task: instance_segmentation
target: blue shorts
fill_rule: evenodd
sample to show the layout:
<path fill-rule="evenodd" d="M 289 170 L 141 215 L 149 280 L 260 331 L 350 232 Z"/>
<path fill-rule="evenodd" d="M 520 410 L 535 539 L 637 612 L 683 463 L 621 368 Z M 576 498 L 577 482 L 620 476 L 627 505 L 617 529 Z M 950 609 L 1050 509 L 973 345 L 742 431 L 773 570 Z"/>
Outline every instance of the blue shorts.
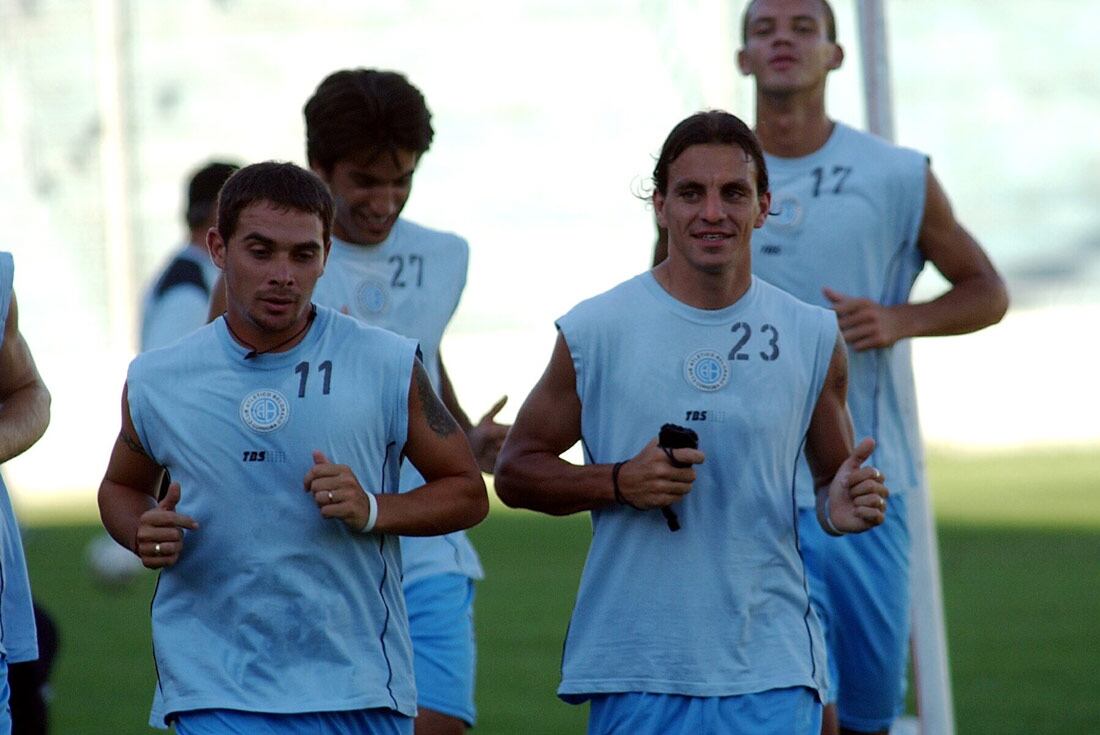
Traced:
<path fill-rule="evenodd" d="M 588 735 L 798 735 L 819 735 L 823 708 L 815 691 L 804 687 L 791 687 L 735 696 L 705 697 L 637 692 L 593 695 L 591 699 L 588 727 Z"/>
<path fill-rule="evenodd" d="M 374 735 L 413 735 L 413 719 L 392 710 L 378 709 L 288 714 L 259 713 L 225 709 L 206 709 L 180 712 L 174 722 L 176 735 L 298 735 L 303 732 L 318 735 L 359 735 L 363 733 Z"/>
<path fill-rule="evenodd" d="M 404 590 L 414 657 L 414 667 L 418 708 L 431 710 L 462 720 L 470 726 L 475 725 L 476 715 L 474 692 L 476 653 L 473 617 L 474 581 L 461 574 L 443 574 L 422 578 L 406 586 Z"/>
<path fill-rule="evenodd" d="M 885 523 L 869 531 L 837 538 L 827 536 L 820 527 L 813 509 L 800 509 L 800 541 L 809 579 L 811 601 L 824 629 L 829 665 L 829 688 L 825 702 L 836 703 L 840 724 L 845 728 L 869 732 L 887 730 L 904 708 L 910 625 L 910 542 L 905 495 L 891 495 Z"/>

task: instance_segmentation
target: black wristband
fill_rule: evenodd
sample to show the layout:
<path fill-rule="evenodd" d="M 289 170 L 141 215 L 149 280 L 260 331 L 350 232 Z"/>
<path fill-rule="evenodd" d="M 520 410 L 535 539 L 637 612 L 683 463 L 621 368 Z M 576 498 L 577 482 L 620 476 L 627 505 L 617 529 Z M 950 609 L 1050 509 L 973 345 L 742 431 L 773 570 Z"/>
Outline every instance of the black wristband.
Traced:
<path fill-rule="evenodd" d="M 614 464 L 612 468 L 612 481 L 614 497 L 615 501 L 619 504 L 628 506 L 637 509 L 637 507 L 627 501 L 621 492 L 618 481 L 619 472 L 626 461 L 621 461 Z"/>

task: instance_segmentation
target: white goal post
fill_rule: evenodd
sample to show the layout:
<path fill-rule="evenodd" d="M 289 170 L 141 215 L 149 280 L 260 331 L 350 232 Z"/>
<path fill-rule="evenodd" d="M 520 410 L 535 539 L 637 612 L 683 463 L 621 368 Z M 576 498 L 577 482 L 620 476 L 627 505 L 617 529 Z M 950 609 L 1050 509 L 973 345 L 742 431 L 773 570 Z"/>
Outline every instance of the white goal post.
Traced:
<path fill-rule="evenodd" d="M 955 731 L 936 530 L 929 492 L 925 485 L 914 489 L 908 501 L 911 542 L 911 648 L 913 655 L 914 684 L 919 718 L 919 731 L 928 735 L 954 735 Z M 867 127 L 869 131 L 889 140 L 894 140 L 895 131 L 883 0 L 857 0 L 857 21 L 860 35 L 862 70 Z"/>

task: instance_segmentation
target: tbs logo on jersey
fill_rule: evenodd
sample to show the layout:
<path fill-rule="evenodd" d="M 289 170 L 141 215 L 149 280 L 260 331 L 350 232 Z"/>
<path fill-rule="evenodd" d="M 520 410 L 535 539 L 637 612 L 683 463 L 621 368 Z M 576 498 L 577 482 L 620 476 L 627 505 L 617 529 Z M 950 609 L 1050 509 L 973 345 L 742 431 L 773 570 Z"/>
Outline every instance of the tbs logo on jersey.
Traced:
<path fill-rule="evenodd" d="M 730 370 L 727 359 L 715 350 L 697 350 L 687 358 L 684 365 L 684 375 L 687 382 L 700 391 L 713 392 L 720 390 L 729 382 Z"/>
<path fill-rule="evenodd" d="M 241 403 L 239 413 L 241 420 L 252 430 L 259 433 L 267 433 L 277 430 L 285 424 L 289 417 L 289 404 L 283 395 L 277 391 L 268 389 L 253 391 Z"/>

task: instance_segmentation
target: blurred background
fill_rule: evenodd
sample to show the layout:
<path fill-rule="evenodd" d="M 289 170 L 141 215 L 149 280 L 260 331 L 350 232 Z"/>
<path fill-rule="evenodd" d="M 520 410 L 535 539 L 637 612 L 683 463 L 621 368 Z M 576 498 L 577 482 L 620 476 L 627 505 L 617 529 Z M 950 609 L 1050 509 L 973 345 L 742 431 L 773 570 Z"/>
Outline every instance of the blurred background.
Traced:
<path fill-rule="evenodd" d="M 661 142 L 673 124 L 696 110 L 721 106 L 752 120 L 751 87 L 734 66 L 742 4 L 737 0 L 318 0 L 0 0 L 0 247 L 15 253 L 21 325 L 54 397 L 52 426 L 37 447 L 3 467 L 21 516 L 32 525 L 94 521 L 94 494 L 118 429 L 119 399 L 126 365 L 135 352 L 141 294 L 168 254 L 185 236 L 182 218 L 184 183 L 193 169 L 211 158 L 304 160 L 303 103 L 324 76 L 337 68 L 367 66 L 401 70 L 424 92 L 434 116 L 435 142 L 420 164 L 406 216 L 468 237 L 472 251 L 468 287 L 443 347 L 449 371 L 468 412 L 478 416 L 502 393 L 512 397 L 501 416 L 510 419 L 544 366 L 554 339 L 553 319 L 586 297 L 648 267 L 654 235 L 646 184 Z M 1100 6 L 1088 0 L 888 0 L 886 6 L 899 143 L 927 152 L 961 219 L 984 245 L 1008 281 L 1014 305 L 1002 324 L 973 336 L 918 341 L 915 356 L 923 430 L 936 458 L 975 454 L 1015 457 L 1065 452 L 1088 459 L 1100 453 L 1100 392 L 1095 388 L 1100 312 L 1100 80 L 1094 44 Z M 830 81 L 831 115 L 861 128 L 864 122 L 853 0 L 834 0 L 847 64 Z M 1071 480 L 1085 491 L 1100 490 L 1095 464 L 1084 460 Z M 917 298 L 936 295 L 943 282 L 928 273 L 918 283 Z M 1081 515 L 1080 503 L 1061 515 Z"/>
<path fill-rule="evenodd" d="M 183 0 L 169 3 L 126 0 L 0 0 L 0 187 L 1 247 L 13 251 L 24 329 L 56 400 L 52 428 L 38 447 L 5 468 L 24 503 L 86 491 L 97 483 L 116 431 L 120 387 L 135 344 L 140 295 L 171 249 L 182 240 L 183 186 L 192 168 L 213 157 L 305 161 L 301 107 L 321 78 L 339 67 L 372 66 L 402 70 L 424 91 L 434 115 L 437 139 L 421 163 L 407 216 L 466 236 L 473 247 L 468 288 L 443 350 L 471 414 L 507 392 L 513 412 L 541 370 L 553 340 L 552 320 L 577 301 L 647 267 L 653 237 L 650 206 L 640 198 L 662 140 L 674 123 L 701 108 L 722 107 L 752 118 L 751 88 L 733 65 L 741 3 L 727 0 L 511 0 L 300 3 L 276 0 Z M 1089 331 L 1100 311 L 1100 148 L 1094 140 L 1100 113 L 1100 82 L 1089 30 L 1100 18 L 1100 7 L 1085 0 L 1008 0 L 1002 1 L 887 2 L 899 142 L 928 152 L 962 220 L 979 238 L 1010 282 L 1014 308 L 1003 324 L 975 336 L 918 342 L 916 354 L 925 436 L 933 443 L 979 447 L 1100 441 L 1100 392 L 1087 389 L 1098 351 Z M 853 3 L 841 0 L 835 6 L 849 58 L 830 84 L 832 115 L 858 126 L 864 124 Z M 940 284 L 930 275 L 921 281 L 919 295 L 933 294 Z"/>

